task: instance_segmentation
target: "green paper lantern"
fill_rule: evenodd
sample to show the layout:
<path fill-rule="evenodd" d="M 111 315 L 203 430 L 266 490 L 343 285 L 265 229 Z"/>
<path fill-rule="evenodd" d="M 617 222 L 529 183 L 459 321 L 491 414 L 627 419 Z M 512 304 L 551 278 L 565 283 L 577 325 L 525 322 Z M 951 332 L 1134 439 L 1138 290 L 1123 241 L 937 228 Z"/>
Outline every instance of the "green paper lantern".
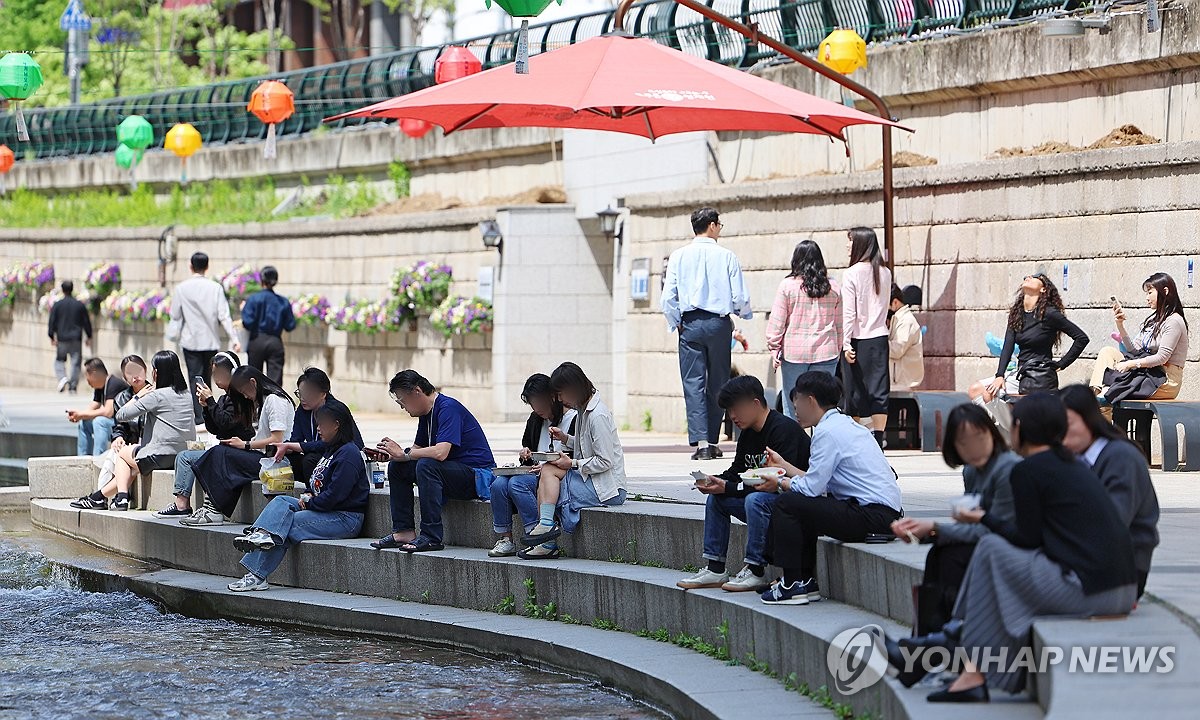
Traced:
<path fill-rule="evenodd" d="M 552 0 L 494 0 L 496 4 L 506 11 L 507 14 L 513 17 L 536 17 L 548 7 Z M 493 0 L 485 0 L 486 7 L 490 8 L 492 4 Z M 558 4 L 562 5 L 562 0 L 557 0 Z"/>
<path fill-rule="evenodd" d="M 117 166 L 122 169 L 131 169 L 140 159 L 142 153 L 122 143 L 115 151 L 114 158 Z"/>
<path fill-rule="evenodd" d="M 123 119 L 116 129 L 118 142 L 134 150 L 142 151 L 152 145 L 154 140 L 154 133 L 151 125 L 143 116 L 133 115 Z"/>
<path fill-rule="evenodd" d="M 0 58 L 0 95 L 12 101 L 21 101 L 26 99 L 39 89 L 43 82 L 43 76 L 39 64 L 29 55 L 25 53 L 11 52 Z M 15 115 L 17 136 L 20 141 L 29 141 L 28 129 L 21 111 L 17 106 Z"/>

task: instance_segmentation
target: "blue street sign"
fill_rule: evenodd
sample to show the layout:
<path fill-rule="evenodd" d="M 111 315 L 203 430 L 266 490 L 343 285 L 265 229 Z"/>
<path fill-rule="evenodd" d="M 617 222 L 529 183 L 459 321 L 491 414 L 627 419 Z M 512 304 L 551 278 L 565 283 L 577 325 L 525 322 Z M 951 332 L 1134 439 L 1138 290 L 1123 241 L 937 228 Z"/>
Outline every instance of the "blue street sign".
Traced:
<path fill-rule="evenodd" d="M 81 0 L 69 0 L 68 4 L 60 17 L 59 25 L 61 30 L 68 31 L 73 30 L 86 32 L 91 30 L 92 24 L 90 17 L 84 11 Z"/>

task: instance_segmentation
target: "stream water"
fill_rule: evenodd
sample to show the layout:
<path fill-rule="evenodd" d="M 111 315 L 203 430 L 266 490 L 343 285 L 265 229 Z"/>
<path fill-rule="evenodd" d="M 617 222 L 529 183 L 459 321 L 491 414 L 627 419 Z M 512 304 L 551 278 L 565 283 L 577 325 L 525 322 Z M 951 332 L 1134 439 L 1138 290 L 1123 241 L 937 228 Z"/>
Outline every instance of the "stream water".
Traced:
<path fill-rule="evenodd" d="M 153 604 L 129 593 L 94 593 L 80 590 L 70 573 L 39 555 L 0 538 L 0 720 L 200 718 L 211 719 L 275 719 L 472 718 L 534 720 L 540 718 L 615 718 L 625 720 L 663 717 L 650 708 L 585 680 L 452 650 L 425 647 L 415 643 L 216 620 L 200 620 L 162 611 Z"/>

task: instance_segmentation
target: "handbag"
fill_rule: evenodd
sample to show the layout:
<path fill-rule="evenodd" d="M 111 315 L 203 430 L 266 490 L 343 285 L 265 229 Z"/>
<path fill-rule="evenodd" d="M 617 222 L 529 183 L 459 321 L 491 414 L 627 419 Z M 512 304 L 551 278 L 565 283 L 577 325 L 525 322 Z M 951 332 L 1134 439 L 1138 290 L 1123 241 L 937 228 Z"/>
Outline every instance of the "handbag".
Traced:
<path fill-rule="evenodd" d="M 1051 363 L 1038 360 L 1034 360 L 1019 366 L 1017 373 L 1020 395 L 1027 395 L 1040 391 L 1055 391 L 1059 388 L 1057 367 Z"/>

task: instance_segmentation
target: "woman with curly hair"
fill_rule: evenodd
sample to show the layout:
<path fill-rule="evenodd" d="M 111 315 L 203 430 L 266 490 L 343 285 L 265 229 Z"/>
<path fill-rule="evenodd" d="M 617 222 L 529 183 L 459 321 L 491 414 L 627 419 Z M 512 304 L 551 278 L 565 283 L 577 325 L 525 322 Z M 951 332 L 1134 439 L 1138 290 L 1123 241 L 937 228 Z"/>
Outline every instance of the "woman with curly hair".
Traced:
<path fill-rule="evenodd" d="M 1025 277 L 1008 315 L 1007 329 L 996 376 L 987 389 L 993 395 L 1004 388 L 1004 373 L 1013 353 L 1014 345 L 1019 345 L 1017 377 L 1021 396 L 1040 391 L 1057 391 L 1059 386 L 1057 373 L 1072 364 L 1088 345 L 1089 338 L 1083 330 L 1066 318 L 1061 296 L 1056 286 L 1043 272 Z M 1053 352 L 1059 345 L 1064 333 L 1072 339 L 1072 345 L 1058 362 L 1053 359 Z"/>
<path fill-rule="evenodd" d="M 773 354 L 775 368 L 781 368 L 785 414 L 792 419 L 795 415 L 789 394 L 797 378 L 808 371 L 835 373 L 842 343 L 841 311 L 842 303 L 840 287 L 829 275 L 819 246 L 813 240 L 805 240 L 796 245 L 792 256 L 790 273 L 780 282 L 766 331 L 767 347 Z"/>

